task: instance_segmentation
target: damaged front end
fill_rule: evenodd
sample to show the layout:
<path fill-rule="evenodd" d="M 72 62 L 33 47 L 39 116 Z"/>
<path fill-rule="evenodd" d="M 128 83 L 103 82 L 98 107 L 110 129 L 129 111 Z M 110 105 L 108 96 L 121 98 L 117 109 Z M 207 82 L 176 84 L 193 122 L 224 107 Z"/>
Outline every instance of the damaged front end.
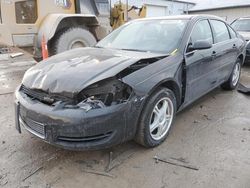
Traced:
<path fill-rule="evenodd" d="M 151 64 L 160 60 L 166 56 L 162 57 L 158 57 L 146 59 L 142 59 L 131 65 L 119 73 L 115 77 L 100 81 L 88 87 L 78 94 L 77 97 L 78 104 L 76 106 L 83 109 L 87 112 L 88 111 L 92 109 L 102 108 L 127 102 L 132 97 L 134 93 L 132 87 L 127 84 L 123 83 L 122 80 L 125 77 Z M 67 105 L 64 107 L 69 108 L 75 107 L 75 105 Z"/>
<path fill-rule="evenodd" d="M 65 108 L 79 108 L 83 109 L 87 112 L 90 110 L 95 109 L 102 108 L 127 102 L 131 96 L 132 92 L 132 88 L 126 84 L 125 84 L 121 81 L 115 78 L 111 78 L 99 82 L 92 85 L 81 91 L 76 97 L 77 104 L 75 105 L 69 104 L 65 105 Z"/>
<path fill-rule="evenodd" d="M 77 105 L 72 105 L 68 104 L 64 106 L 67 108 L 79 108 L 84 109 L 87 113 L 89 110 L 96 109 L 121 104 L 127 102 L 131 97 L 135 95 L 135 94 L 131 86 L 123 82 L 123 78 L 149 65 L 160 60 L 166 56 L 162 56 L 164 57 L 159 57 L 144 59 L 142 59 L 131 65 L 125 69 L 120 72 L 114 77 L 103 80 L 91 85 L 84 89 L 79 93 L 75 99 L 77 101 Z"/>
<path fill-rule="evenodd" d="M 116 78 L 110 78 L 91 85 L 84 89 L 72 98 L 53 94 L 49 94 L 43 91 L 27 89 L 23 84 L 16 95 L 18 103 L 18 112 L 16 112 L 17 118 L 17 128 L 21 131 L 20 124 L 27 130 L 51 144 L 68 149 L 79 150 L 100 149 L 112 146 L 126 141 L 132 139 L 135 133 L 137 120 L 139 112 L 138 103 L 142 102 L 134 99 L 137 99 L 131 87 Z"/>
<path fill-rule="evenodd" d="M 16 116 L 17 122 L 17 126 L 21 131 L 20 124 L 24 125 L 25 129 L 41 138 L 47 142 L 64 148 L 77 150 L 88 149 L 99 149 L 111 146 L 133 139 L 137 129 L 137 124 L 147 92 L 140 92 L 134 83 L 127 81 L 128 77 L 133 79 L 133 74 L 165 58 L 158 55 L 147 54 L 143 54 L 144 58 L 138 56 L 133 58 L 137 53 L 130 54 L 129 56 L 120 56 L 112 54 L 105 54 L 112 52 L 106 51 L 101 57 L 95 56 L 89 56 L 85 58 L 76 58 L 70 61 L 57 60 L 58 62 L 52 62 L 53 58 L 47 62 L 43 62 L 28 71 L 24 76 L 23 83 L 16 93 L 17 109 Z M 96 49 L 91 49 L 89 53 L 94 50 L 95 54 Z M 78 54 L 82 54 L 81 50 Z M 61 67 L 62 71 L 58 71 Z"/>
<path fill-rule="evenodd" d="M 63 96 L 62 94 L 50 94 L 44 91 L 36 90 L 29 89 L 23 85 L 20 88 L 20 92 L 21 92 L 28 96 L 33 100 L 37 100 L 42 103 L 56 108 L 57 109 L 76 109 L 78 108 L 83 109 L 87 112 L 93 109 L 103 108 L 114 105 L 120 104 L 128 101 L 131 96 L 132 92 L 132 88 L 126 84 L 119 80 L 115 78 L 110 78 L 112 79 L 107 79 L 94 84 L 81 91 L 80 93 L 71 98 L 67 96 Z"/>
<path fill-rule="evenodd" d="M 37 89 L 30 89 L 22 85 L 20 89 L 21 92 L 27 95 L 33 99 L 37 100 L 45 104 L 53 107 L 56 109 L 77 109 L 77 108 L 85 110 L 85 112 L 95 109 L 103 108 L 124 103 L 130 99 L 134 92 L 131 86 L 123 82 L 123 78 L 143 68 L 160 60 L 166 56 L 161 57 L 157 57 L 138 60 L 138 61 L 121 71 L 116 75 L 97 82 L 87 87 L 81 91 L 76 93 L 63 92 L 57 93 L 52 93 Z"/>

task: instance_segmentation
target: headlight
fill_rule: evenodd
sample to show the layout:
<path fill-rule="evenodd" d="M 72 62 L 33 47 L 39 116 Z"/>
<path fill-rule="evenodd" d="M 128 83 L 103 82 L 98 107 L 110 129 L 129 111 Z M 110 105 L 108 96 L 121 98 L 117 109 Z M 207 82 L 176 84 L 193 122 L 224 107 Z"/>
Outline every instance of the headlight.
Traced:
<path fill-rule="evenodd" d="M 109 106 L 120 104 L 125 102 L 128 101 L 132 93 L 132 88 L 126 84 L 114 78 L 110 78 L 112 79 L 107 79 L 94 84 L 88 87 L 78 94 L 77 98 L 76 100 L 78 104 L 75 107 L 84 109 L 86 111 L 93 109 L 103 108 Z M 74 107 L 72 106 L 66 105 L 65 108 Z"/>

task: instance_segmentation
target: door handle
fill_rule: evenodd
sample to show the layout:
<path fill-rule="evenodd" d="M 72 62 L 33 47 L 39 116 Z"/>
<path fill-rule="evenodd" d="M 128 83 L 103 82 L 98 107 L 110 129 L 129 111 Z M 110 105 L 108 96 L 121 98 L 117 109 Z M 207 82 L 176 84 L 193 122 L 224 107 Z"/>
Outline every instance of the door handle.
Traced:
<path fill-rule="evenodd" d="M 213 51 L 212 53 L 212 57 L 216 57 L 217 54 L 216 51 Z"/>
<path fill-rule="evenodd" d="M 233 49 L 236 49 L 237 48 L 235 43 L 234 45 L 233 43 Z"/>

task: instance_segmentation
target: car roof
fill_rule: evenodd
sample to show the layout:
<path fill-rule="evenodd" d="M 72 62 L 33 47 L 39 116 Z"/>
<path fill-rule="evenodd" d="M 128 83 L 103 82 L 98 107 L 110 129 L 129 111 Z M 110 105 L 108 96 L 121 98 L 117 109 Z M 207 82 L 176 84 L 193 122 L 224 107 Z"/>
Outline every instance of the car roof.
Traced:
<path fill-rule="evenodd" d="M 244 17 L 241 17 L 235 20 L 246 20 L 250 19 L 250 17 L 248 16 Z"/>
<path fill-rule="evenodd" d="M 203 18 L 212 19 L 216 19 L 224 21 L 223 19 L 217 16 L 211 15 L 203 14 L 201 15 L 178 15 L 172 16 L 156 17 L 148 18 L 136 19 L 139 20 L 172 20 L 170 19 L 175 20 L 187 20 L 198 19 Z"/>

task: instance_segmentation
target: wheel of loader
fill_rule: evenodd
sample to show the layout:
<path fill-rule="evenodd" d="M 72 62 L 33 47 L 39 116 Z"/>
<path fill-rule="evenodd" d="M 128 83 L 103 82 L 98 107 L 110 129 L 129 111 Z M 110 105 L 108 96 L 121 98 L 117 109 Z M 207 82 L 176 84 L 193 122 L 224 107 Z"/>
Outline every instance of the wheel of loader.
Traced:
<path fill-rule="evenodd" d="M 76 48 L 92 46 L 95 45 L 96 41 L 95 37 L 87 30 L 83 28 L 77 27 L 73 27 L 56 34 L 57 35 L 53 42 L 52 41 L 52 45 L 50 49 L 50 55 L 52 55 L 64 52 L 65 51 Z"/>

